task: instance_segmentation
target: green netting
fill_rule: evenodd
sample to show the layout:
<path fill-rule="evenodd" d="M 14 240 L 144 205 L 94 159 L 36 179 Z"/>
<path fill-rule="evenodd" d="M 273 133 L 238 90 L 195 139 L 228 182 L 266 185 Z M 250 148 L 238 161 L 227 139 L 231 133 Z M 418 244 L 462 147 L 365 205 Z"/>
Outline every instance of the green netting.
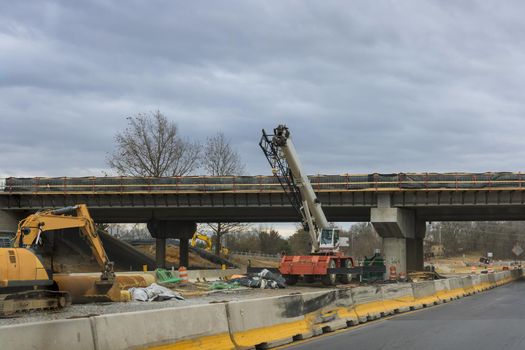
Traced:
<path fill-rule="evenodd" d="M 181 281 L 182 281 L 182 279 L 178 277 L 173 276 L 173 274 L 168 270 L 159 268 L 155 270 L 157 278 L 158 283 L 177 283 Z"/>

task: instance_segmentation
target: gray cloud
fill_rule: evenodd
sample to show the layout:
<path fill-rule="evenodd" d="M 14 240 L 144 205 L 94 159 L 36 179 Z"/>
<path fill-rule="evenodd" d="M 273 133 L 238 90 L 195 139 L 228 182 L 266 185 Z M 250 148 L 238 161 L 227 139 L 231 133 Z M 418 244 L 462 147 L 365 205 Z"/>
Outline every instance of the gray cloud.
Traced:
<path fill-rule="evenodd" d="M 525 129 L 525 105 L 521 96 L 525 86 L 525 25 L 521 17 L 525 6 L 521 2 L 473 1 L 452 2 L 432 1 L 322 1 L 262 2 L 231 1 L 75 2 L 65 1 L 51 2 L 35 1 L 0 3 L 0 176 L 25 176 L 98 175 L 106 168 L 105 155 L 112 150 L 114 133 L 125 126 L 125 116 L 158 109 L 178 123 L 181 133 L 200 140 L 221 129 L 239 150 L 251 174 L 271 173 L 257 145 L 261 128 L 270 129 L 282 121 L 289 125 L 308 173 L 431 171 L 523 171 L 525 142 L 520 132 Z"/>

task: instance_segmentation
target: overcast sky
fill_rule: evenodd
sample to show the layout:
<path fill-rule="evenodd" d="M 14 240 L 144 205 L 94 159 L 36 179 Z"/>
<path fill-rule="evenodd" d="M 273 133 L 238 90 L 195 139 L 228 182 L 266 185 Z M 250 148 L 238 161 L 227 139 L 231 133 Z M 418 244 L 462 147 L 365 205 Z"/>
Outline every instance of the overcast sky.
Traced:
<path fill-rule="evenodd" d="M 30 1 L 1 1 L 0 11 L 0 176 L 73 176 L 100 175 L 106 168 L 105 155 L 113 149 L 113 135 L 125 127 L 125 117 L 158 109 L 177 124 L 182 135 L 201 140 L 218 131 L 224 132 L 241 154 L 249 174 L 271 174 L 258 143 L 261 128 L 271 129 L 281 122 L 289 126 L 307 172 L 331 174 L 350 173 L 428 171 L 525 171 L 525 98 L 525 3 L 520 1 L 116 1 Z"/>

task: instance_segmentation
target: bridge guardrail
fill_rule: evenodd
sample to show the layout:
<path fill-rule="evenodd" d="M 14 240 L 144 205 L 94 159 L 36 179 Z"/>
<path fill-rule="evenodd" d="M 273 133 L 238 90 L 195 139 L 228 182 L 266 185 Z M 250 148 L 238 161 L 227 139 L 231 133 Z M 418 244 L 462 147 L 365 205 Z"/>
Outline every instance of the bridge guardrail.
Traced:
<path fill-rule="evenodd" d="M 0 178 L 0 193 L 36 194 L 41 193 L 47 194 L 100 193 L 153 193 L 157 192 L 168 193 L 262 193 L 283 192 L 276 176 L 225 176 L 219 177 L 201 176 L 161 177 L 120 177 L 68 177 L 48 178 L 44 177 L 26 178 Z M 315 192 L 399 191 L 461 190 L 462 191 L 483 189 L 488 190 L 525 190 L 525 176 L 521 173 L 497 173 L 429 173 L 413 174 L 409 173 L 387 174 L 353 174 L 331 175 L 315 175 L 309 177 Z"/>

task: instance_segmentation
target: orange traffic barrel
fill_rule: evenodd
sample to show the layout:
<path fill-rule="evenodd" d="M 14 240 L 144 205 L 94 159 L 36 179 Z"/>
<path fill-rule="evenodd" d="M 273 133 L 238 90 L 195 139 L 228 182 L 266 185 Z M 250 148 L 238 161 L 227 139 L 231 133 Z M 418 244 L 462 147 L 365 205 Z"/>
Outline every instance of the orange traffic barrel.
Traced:
<path fill-rule="evenodd" d="M 186 267 L 182 266 L 180 266 L 178 270 L 179 272 L 179 278 L 181 278 L 181 281 L 184 282 L 189 282 L 188 275 Z"/>
<path fill-rule="evenodd" d="M 471 269 L 472 274 L 476 274 L 476 266 L 472 266 Z"/>
<path fill-rule="evenodd" d="M 399 274 L 399 278 L 401 281 L 405 281 L 406 279 L 406 274 L 404 272 L 400 272 Z"/>
<path fill-rule="evenodd" d="M 396 280 L 397 278 L 396 267 L 395 265 L 391 265 L 389 269 L 389 279 L 392 280 Z"/>

